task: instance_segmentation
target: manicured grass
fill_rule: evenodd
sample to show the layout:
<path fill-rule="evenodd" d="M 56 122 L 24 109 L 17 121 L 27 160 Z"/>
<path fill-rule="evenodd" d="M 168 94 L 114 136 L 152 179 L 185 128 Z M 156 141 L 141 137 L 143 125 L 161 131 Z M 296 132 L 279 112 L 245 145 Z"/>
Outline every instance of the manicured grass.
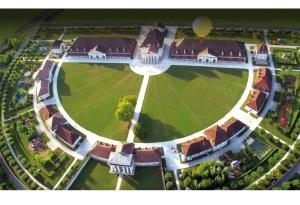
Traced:
<path fill-rule="evenodd" d="M 248 24 L 271 25 L 299 25 L 298 19 L 300 18 L 300 13 L 296 10 L 283 10 L 269 9 L 267 10 L 263 9 L 259 10 L 247 9 L 208 9 L 204 10 L 198 9 L 187 9 L 183 10 L 177 9 L 133 9 L 122 9 L 90 10 L 92 9 L 80 10 L 81 9 L 73 10 L 68 9 L 61 12 L 49 20 L 50 23 L 63 24 L 67 23 L 70 24 L 96 24 L 94 25 L 113 23 L 121 23 L 125 24 L 134 23 L 152 24 L 157 21 L 160 21 L 164 23 L 182 23 L 191 24 L 194 19 L 199 16 L 206 16 L 210 18 L 214 24 L 222 24 L 226 23 L 231 24 Z"/>
<path fill-rule="evenodd" d="M 116 186 L 118 175 L 113 174 L 109 173 L 109 168 L 107 165 L 92 159 L 90 159 L 90 160 L 85 166 L 76 180 L 73 184 L 70 189 L 73 190 L 114 190 Z"/>
<path fill-rule="evenodd" d="M 273 124 L 269 124 L 268 120 L 267 119 L 263 119 L 260 125 L 262 127 L 268 131 L 272 134 L 284 141 L 290 145 L 294 144 L 292 139 L 288 137 L 283 134 L 278 130 L 276 128 Z"/>
<path fill-rule="evenodd" d="M 145 137 L 140 141 L 148 142 L 172 140 L 188 135 L 205 128 L 209 126 L 224 116 L 239 100 L 245 88 L 248 76 L 248 71 L 239 69 L 220 69 L 201 67 L 173 66 L 165 73 L 157 76 L 151 77 L 147 88 L 147 92 L 145 97 L 141 115 L 140 116 L 140 121 L 145 130 Z"/>
<path fill-rule="evenodd" d="M 58 86 L 58 91 L 62 105 L 68 114 L 79 124 L 86 129 L 99 135 L 118 140 L 126 140 L 128 132 L 128 123 L 120 121 L 115 118 L 115 112 L 117 105 L 119 99 L 127 95 L 134 95 L 138 96 L 142 80 L 142 76 L 137 75 L 131 71 L 128 65 L 120 64 L 90 64 L 68 63 L 64 63 L 59 73 Z"/>
<path fill-rule="evenodd" d="M 161 172 L 158 167 L 136 167 L 135 174 L 134 176 L 124 176 L 124 177 L 121 184 L 121 189 L 124 190 L 164 190 L 163 182 Z"/>

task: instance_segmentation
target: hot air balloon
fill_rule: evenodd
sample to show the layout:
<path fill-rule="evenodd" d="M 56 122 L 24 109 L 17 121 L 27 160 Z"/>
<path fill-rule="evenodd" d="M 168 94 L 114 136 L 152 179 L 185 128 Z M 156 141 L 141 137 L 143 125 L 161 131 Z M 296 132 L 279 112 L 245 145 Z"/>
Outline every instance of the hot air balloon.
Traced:
<path fill-rule="evenodd" d="M 204 16 L 200 16 L 195 19 L 192 24 L 193 30 L 198 37 L 202 38 L 207 36 L 211 30 L 212 28 L 212 23 L 209 18 Z"/>

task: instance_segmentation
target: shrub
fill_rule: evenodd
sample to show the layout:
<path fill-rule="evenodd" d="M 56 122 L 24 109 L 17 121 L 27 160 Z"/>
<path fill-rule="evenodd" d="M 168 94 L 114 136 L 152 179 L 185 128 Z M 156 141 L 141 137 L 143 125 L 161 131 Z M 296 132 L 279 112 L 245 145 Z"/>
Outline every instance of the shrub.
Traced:
<path fill-rule="evenodd" d="M 166 186 L 167 191 L 168 190 L 172 190 L 174 186 L 173 182 L 171 181 L 167 181 Z"/>
<path fill-rule="evenodd" d="M 134 135 L 139 138 L 142 139 L 144 138 L 144 131 L 141 124 L 137 123 L 134 127 Z"/>
<path fill-rule="evenodd" d="M 172 181 L 173 180 L 173 176 L 172 173 L 168 172 L 165 174 L 165 180 L 168 181 Z"/>

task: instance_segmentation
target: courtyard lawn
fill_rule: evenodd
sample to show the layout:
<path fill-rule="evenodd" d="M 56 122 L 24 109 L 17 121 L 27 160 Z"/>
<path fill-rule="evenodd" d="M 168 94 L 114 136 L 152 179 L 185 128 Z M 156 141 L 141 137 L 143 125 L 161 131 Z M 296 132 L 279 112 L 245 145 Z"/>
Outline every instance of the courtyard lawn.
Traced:
<path fill-rule="evenodd" d="M 136 167 L 135 174 L 134 176 L 125 176 L 125 174 L 121 184 L 121 190 L 164 190 L 164 188 L 162 176 L 161 172 L 158 167 Z"/>
<path fill-rule="evenodd" d="M 119 99 L 127 95 L 134 95 L 138 96 L 142 80 L 142 76 L 137 75 L 131 71 L 128 65 L 122 64 L 91 64 L 69 63 L 64 63 L 59 73 L 58 86 L 58 91 L 62 105 L 68 114 L 79 124 L 86 129 L 99 135 L 111 138 L 117 140 L 125 141 L 128 133 L 128 123 L 117 120 L 115 116 L 115 112 L 117 105 Z"/>
<path fill-rule="evenodd" d="M 220 119 L 238 102 L 245 88 L 248 77 L 248 71 L 240 69 L 221 69 L 201 67 L 173 66 L 169 70 L 162 74 L 157 76 L 151 77 L 147 88 L 147 92 L 145 97 L 140 120 L 145 131 L 145 137 L 141 139 L 134 138 L 138 141 L 149 142 L 173 140 L 184 136 L 189 135 L 206 128 Z"/>
<path fill-rule="evenodd" d="M 86 164 L 84 168 L 81 172 L 80 174 L 72 185 L 70 189 L 73 190 L 114 190 L 116 186 L 118 175 L 113 174 L 109 173 L 109 168 L 107 165 L 92 159 L 90 159 L 90 161 Z"/>

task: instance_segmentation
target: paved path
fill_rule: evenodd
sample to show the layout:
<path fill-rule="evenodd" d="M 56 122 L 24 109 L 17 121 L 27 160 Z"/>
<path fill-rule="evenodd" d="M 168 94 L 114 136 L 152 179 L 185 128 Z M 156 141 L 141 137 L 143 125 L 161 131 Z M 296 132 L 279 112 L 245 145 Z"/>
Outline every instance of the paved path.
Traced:
<path fill-rule="evenodd" d="M 21 113 L 20 113 L 15 116 L 5 119 L 4 118 L 5 123 L 7 121 L 11 121 L 9 120 L 15 119 L 21 116 L 34 110 L 33 108 L 31 109 L 30 109 Z"/>
<path fill-rule="evenodd" d="M 134 142 L 134 127 L 138 122 L 139 118 L 143 103 L 149 80 L 149 76 L 147 75 L 145 75 L 143 79 L 143 81 L 140 90 L 137 102 L 134 113 L 129 130 L 128 136 L 127 138 L 127 142 Z"/>
<path fill-rule="evenodd" d="M 177 189 L 178 190 L 180 190 L 180 184 L 177 172 L 177 170 L 174 170 L 173 174 L 174 172 L 175 181 Z"/>
<path fill-rule="evenodd" d="M 65 177 L 74 165 L 77 161 L 77 159 L 75 158 L 69 167 L 65 172 L 63 175 L 53 188 L 54 191 L 60 184 Z"/>

